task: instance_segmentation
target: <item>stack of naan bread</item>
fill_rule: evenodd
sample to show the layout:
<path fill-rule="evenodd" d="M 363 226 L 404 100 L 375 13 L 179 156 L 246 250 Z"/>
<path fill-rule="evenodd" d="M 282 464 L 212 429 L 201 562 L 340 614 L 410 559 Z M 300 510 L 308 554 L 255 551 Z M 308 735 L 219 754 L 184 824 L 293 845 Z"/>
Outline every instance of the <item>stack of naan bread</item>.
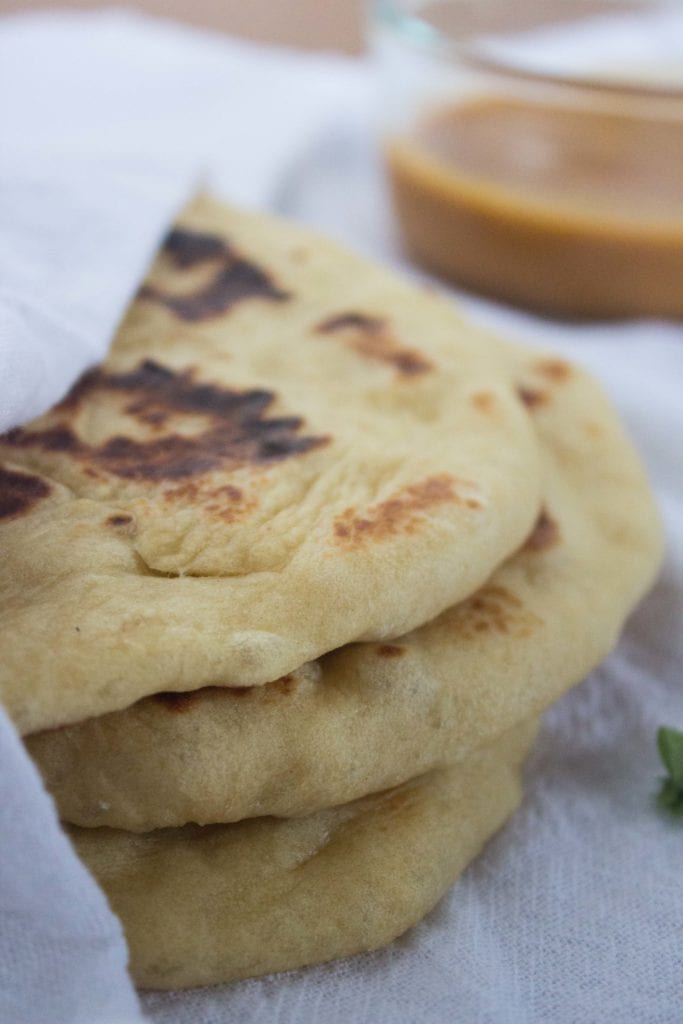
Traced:
<path fill-rule="evenodd" d="M 102 367 L 87 374 L 54 411 L 0 439 L 0 697 L 23 734 L 80 855 L 100 881 L 127 933 L 134 977 L 144 987 L 183 987 L 276 971 L 378 947 L 412 925 L 431 908 L 520 801 L 520 768 L 543 710 L 589 671 L 613 646 L 627 614 L 652 580 L 660 554 L 660 528 L 643 472 L 609 404 L 587 374 L 553 356 L 505 345 L 464 322 L 449 302 L 298 229 L 199 199 L 168 238 Z"/>

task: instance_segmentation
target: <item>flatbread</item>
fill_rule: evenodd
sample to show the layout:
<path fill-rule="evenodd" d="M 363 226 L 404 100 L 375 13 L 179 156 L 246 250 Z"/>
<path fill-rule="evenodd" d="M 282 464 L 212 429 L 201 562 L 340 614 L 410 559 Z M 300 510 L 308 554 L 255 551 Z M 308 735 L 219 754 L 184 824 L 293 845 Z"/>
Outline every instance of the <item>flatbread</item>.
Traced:
<path fill-rule="evenodd" d="M 540 502 L 539 464 L 533 431 L 486 338 L 462 320 L 450 303 L 294 226 L 231 210 L 203 198 L 182 216 L 127 316 L 104 367 L 86 375 L 57 409 L 0 440 L 0 699 L 24 733 L 120 709 L 153 692 L 267 683 L 352 640 L 386 640 L 413 628 L 474 591 L 529 532 Z"/>
<path fill-rule="evenodd" d="M 258 819 L 231 825 L 161 830 L 142 836 L 109 829 L 69 829 L 78 853 L 101 884 L 115 913 L 122 921 L 130 951 L 132 976 L 140 987 L 176 989 L 233 980 L 298 967 L 376 948 L 393 940 L 425 915 L 520 802 L 519 765 L 533 739 L 535 724 L 513 731 L 463 766 L 431 774 L 392 791 L 296 820 Z"/>
<path fill-rule="evenodd" d="M 256 815 L 301 815 L 399 784 L 410 777 L 464 757 L 504 729 L 546 708 L 611 650 L 628 613 L 650 583 L 661 556 L 661 527 L 641 466 L 601 390 L 584 372 L 559 360 L 506 348 L 500 352 L 532 415 L 543 452 L 545 508 L 523 547 L 474 595 L 421 628 L 390 643 L 353 644 L 332 653 L 265 687 L 241 690 L 207 689 L 183 695 L 167 694 L 143 700 L 127 710 L 28 738 L 28 747 L 65 819 L 86 826 L 105 824 L 137 831 L 189 822 L 233 821 Z"/>

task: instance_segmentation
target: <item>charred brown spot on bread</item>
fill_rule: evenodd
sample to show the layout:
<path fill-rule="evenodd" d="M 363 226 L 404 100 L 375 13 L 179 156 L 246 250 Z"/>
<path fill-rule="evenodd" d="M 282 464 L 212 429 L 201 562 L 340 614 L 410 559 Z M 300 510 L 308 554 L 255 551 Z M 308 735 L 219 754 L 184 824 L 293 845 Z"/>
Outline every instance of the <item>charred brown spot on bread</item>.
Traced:
<path fill-rule="evenodd" d="M 455 479 L 448 474 L 433 476 L 403 488 L 392 497 L 371 507 L 361 516 L 352 508 L 347 509 L 334 521 L 334 534 L 338 543 L 351 548 L 402 533 L 413 533 L 424 519 L 423 513 L 443 503 L 458 503 L 460 499 L 455 488 Z"/>
<path fill-rule="evenodd" d="M 252 511 L 258 506 L 255 498 L 247 498 L 240 489 L 231 485 L 212 486 L 208 481 L 189 478 L 163 490 L 163 497 L 170 502 L 177 502 L 200 507 L 206 512 L 226 523 L 236 522 L 248 512 Z"/>
<path fill-rule="evenodd" d="M 236 687 L 220 686 L 206 686 L 193 691 L 163 692 L 155 694 L 145 700 L 160 704 L 170 712 L 185 713 L 199 706 L 207 699 L 211 700 L 235 697 L 242 697 L 262 688 L 253 686 Z"/>
<path fill-rule="evenodd" d="M 540 406 L 547 404 L 548 400 L 547 393 L 539 389 L 521 385 L 517 389 L 518 396 L 524 405 L 528 408 L 532 410 Z"/>
<path fill-rule="evenodd" d="M 290 294 L 276 286 L 268 273 L 254 262 L 242 256 L 224 239 L 218 236 L 177 228 L 171 232 L 161 250 L 175 272 L 171 275 L 170 290 L 148 281 L 137 294 L 140 299 L 161 303 L 183 321 L 200 321 L 222 315 L 244 300 L 257 299 L 280 303 L 290 298 Z M 211 276 L 187 292 L 183 274 L 205 264 L 210 265 Z M 176 282 L 180 290 L 175 290 Z"/>
<path fill-rule="evenodd" d="M 37 503 L 50 495 L 51 489 L 48 483 L 44 480 L 31 474 L 16 472 L 0 466 L 0 518 L 11 518 L 25 514 Z"/>
<path fill-rule="evenodd" d="M 571 365 L 562 359 L 554 358 L 538 360 L 535 364 L 536 371 L 550 381 L 557 383 L 565 382 L 572 374 L 572 369 Z"/>
<path fill-rule="evenodd" d="M 446 614 L 450 619 L 452 624 L 463 638 L 472 639 L 487 633 L 497 633 L 521 638 L 529 635 L 542 624 L 542 620 L 527 608 L 519 597 L 504 587 L 495 585 L 486 585 L 473 596 Z"/>
<path fill-rule="evenodd" d="M 167 235 L 162 247 L 164 251 L 171 259 L 175 265 L 182 269 L 191 267 L 204 262 L 227 256 L 228 250 L 225 241 L 219 236 L 181 228 L 175 228 Z"/>
<path fill-rule="evenodd" d="M 605 435 L 605 427 L 600 423 L 593 420 L 585 421 L 584 428 L 587 435 L 591 438 L 596 439 Z"/>
<path fill-rule="evenodd" d="M 132 515 L 122 514 L 111 515 L 107 520 L 108 524 L 115 527 L 125 526 L 130 525 L 133 521 Z"/>
<path fill-rule="evenodd" d="M 161 692 L 153 695 L 152 700 L 162 705 L 167 711 L 177 713 L 184 713 L 192 709 L 195 705 L 201 701 L 202 690 L 186 692 Z"/>
<path fill-rule="evenodd" d="M 476 409 L 484 414 L 489 414 L 494 411 L 496 404 L 496 398 L 491 392 L 481 391 L 472 395 L 471 400 L 472 404 Z"/>
<path fill-rule="evenodd" d="M 169 412 L 161 409 L 147 409 L 143 401 L 137 402 L 137 401 L 129 404 L 125 409 L 126 413 L 133 416 L 141 422 L 149 426 L 161 429 L 165 426 L 169 418 Z"/>
<path fill-rule="evenodd" d="M 134 526 L 134 520 L 132 515 L 120 513 L 109 516 L 106 521 L 107 525 L 117 529 L 128 531 Z"/>
<path fill-rule="evenodd" d="M 238 502 L 243 500 L 243 493 L 239 488 L 228 484 L 214 490 L 213 492 L 213 496 L 218 497 L 223 494 L 229 501 Z"/>
<path fill-rule="evenodd" d="M 524 545 L 524 549 L 536 552 L 543 551 L 553 547 L 559 543 L 561 538 L 558 524 L 550 515 L 544 507 L 540 512 L 532 531 Z"/>
<path fill-rule="evenodd" d="M 360 330 L 371 333 L 375 333 L 383 329 L 385 325 L 384 319 L 357 312 L 347 312 L 332 316 L 321 322 L 316 329 L 318 333 L 334 333 L 338 331 L 351 329 Z"/>
<path fill-rule="evenodd" d="M 219 316 L 227 312 L 238 303 L 246 299 L 260 298 L 276 302 L 284 301 L 289 298 L 289 294 L 275 287 L 266 273 L 254 264 L 242 259 L 236 259 L 228 266 L 221 269 L 209 283 L 198 292 L 187 295 L 176 295 L 164 292 L 152 286 L 143 286 L 138 297 L 161 303 L 183 321 L 200 321 Z"/>
<path fill-rule="evenodd" d="M 233 686 L 206 686 L 194 691 L 168 692 L 157 693 L 145 700 L 160 703 L 167 711 L 182 713 L 189 711 L 208 699 L 212 701 L 221 700 L 252 698 L 269 703 L 295 693 L 301 683 L 296 673 L 290 673 L 274 681 L 261 685 Z"/>
<path fill-rule="evenodd" d="M 289 673 L 275 680 L 262 685 L 243 687 L 231 687 L 229 691 L 231 695 L 241 697 L 251 694 L 260 701 L 270 702 L 279 700 L 283 697 L 289 696 L 296 692 L 299 684 L 295 673 Z"/>
<path fill-rule="evenodd" d="M 383 658 L 397 658 L 403 656 L 406 652 L 406 648 L 400 645 L 384 644 L 377 647 L 377 655 Z"/>
<path fill-rule="evenodd" d="M 395 337 L 384 319 L 354 311 L 334 315 L 323 321 L 315 327 L 316 333 L 326 335 L 339 333 L 343 335 L 344 343 L 359 355 L 392 366 L 400 376 L 411 377 L 425 373 L 433 369 L 432 364 L 420 353 L 404 345 Z"/>
<path fill-rule="evenodd" d="M 297 689 L 297 681 L 293 674 L 287 674 L 267 685 L 267 692 L 282 695 L 290 695 Z"/>
<path fill-rule="evenodd" d="M 285 675 L 276 680 L 269 682 L 262 686 L 253 688 L 258 691 L 257 697 L 261 701 L 267 704 L 275 702 L 280 702 L 284 698 L 294 698 L 301 687 L 302 683 L 302 678 L 299 673 L 296 672 Z"/>
<path fill-rule="evenodd" d="M 2 442 L 8 445 L 18 447 L 39 447 L 46 451 L 76 453 L 79 448 L 79 442 L 70 427 L 58 425 L 38 431 L 28 431 L 23 428 L 15 428 L 2 437 Z"/>
<path fill-rule="evenodd" d="M 329 443 L 329 437 L 302 435 L 304 421 L 298 416 L 269 417 L 265 414 L 277 396 L 271 391 L 253 389 L 241 391 L 195 381 L 194 370 L 175 371 L 149 360 L 127 373 L 114 374 L 96 371 L 86 374 L 66 400 L 53 411 L 56 423 L 39 430 L 18 429 L 5 436 L 5 442 L 20 448 L 37 448 L 54 452 L 64 452 L 90 466 L 94 466 L 120 478 L 148 481 L 179 480 L 200 476 L 218 468 L 233 468 L 246 465 L 268 465 L 309 451 Z M 143 424 L 155 412 L 182 420 L 184 429 L 141 439 L 118 434 L 98 445 L 90 444 L 76 435 L 69 422 L 77 414 L 80 403 L 86 400 L 95 405 L 107 392 L 135 397 L 123 407 L 126 413 L 140 420 L 138 409 L 144 408 Z M 234 501 L 237 495 L 227 491 L 227 497 Z"/>
<path fill-rule="evenodd" d="M 204 488 L 202 492 L 198 494 L 198 501 L 203 502 L 204 508 L 215 517 L 226 523 L 233 523 L 240 519 L 248 512 L 254 511 L 258 504 L 254 497 L 249 498 L 245 497 L 240 489 L 229 485 L 225 485 L 217 488 Z M 177 493 L 177 488 L 166 494 L 173 498 Z"/>

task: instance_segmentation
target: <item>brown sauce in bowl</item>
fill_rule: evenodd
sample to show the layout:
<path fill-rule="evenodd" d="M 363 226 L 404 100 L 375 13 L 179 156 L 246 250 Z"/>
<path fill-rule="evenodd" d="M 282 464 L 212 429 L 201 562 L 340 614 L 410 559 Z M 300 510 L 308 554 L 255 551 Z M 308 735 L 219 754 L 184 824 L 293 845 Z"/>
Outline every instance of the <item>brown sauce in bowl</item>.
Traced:
<path fill-rule="evenodd" d="M 424 119 L 412 136 L 388 141 L 386 152 L 391 188 L 402 233 L 411 254 L 426 267 L 473 291 L 549 314 L 573 317 L 683 316 L 683 121 L 644 119 L 629 113 L 596 111 L 513 100 L 482 98 L 439 110 Z"/>

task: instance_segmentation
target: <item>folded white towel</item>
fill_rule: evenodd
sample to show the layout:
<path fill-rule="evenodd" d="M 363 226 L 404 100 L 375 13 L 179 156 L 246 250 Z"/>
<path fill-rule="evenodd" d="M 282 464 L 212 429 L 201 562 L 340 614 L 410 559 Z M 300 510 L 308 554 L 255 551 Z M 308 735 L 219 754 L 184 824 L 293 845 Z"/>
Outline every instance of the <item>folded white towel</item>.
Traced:
<path fill-rule="evenodd" d="M 363 93 L 354 61 L 336 56 L 308 56 L 261 48 L 129 14 L 107 12 L 88 16 L 63 14 L 7 18 L 0 22 L 0 376 L 0 431 L 40 413 L 60 398 L 83 369 L 104 356 L 118 321 L 174 214 L 196 188 L 207 183 L 235 202 L 262 207 L 272 202 L 292 164 L 320 130 L 336 107 Z"/>

